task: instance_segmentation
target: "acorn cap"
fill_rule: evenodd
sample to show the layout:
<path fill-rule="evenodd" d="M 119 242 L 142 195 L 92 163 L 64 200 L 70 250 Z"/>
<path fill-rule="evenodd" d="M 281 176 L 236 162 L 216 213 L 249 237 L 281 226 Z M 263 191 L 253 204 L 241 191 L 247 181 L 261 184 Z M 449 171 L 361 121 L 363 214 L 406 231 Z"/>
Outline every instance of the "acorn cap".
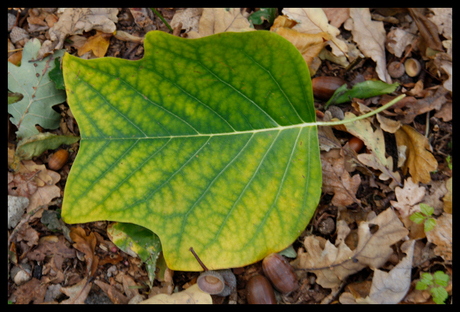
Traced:
<path fill-rule="evenodd" d="M 199 288 L 204 292 L 210 294 L 218 294 L 222 292 L 224 290 L 225 286 L 224 278 L 223 277 L 219 272 L 215 271 L 205 271 L 198 277 L 197 282 Z"/>

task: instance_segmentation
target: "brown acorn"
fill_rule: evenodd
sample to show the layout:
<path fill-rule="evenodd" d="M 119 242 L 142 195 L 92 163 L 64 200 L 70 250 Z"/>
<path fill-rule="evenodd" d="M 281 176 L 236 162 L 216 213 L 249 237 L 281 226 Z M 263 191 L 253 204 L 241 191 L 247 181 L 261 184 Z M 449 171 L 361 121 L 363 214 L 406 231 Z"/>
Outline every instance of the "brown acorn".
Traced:
<path fill-rule="evenodd" d="M 276 304 L 276 299 L 274 291 L 270 283 L 267 278 L 261 275 L 253 275 L 248 281 L 246 285 L 247 297 L 248 304 Z"/>
<path fill-rule="evenodd" d="M 338 77 L 330 76 L 322 76 L 320 77 L 316 77 L 311 80 L 312 84 L 313 93 L 315 98 L 326 101 L 330 99 L 336 90 L 347 82 Z"/>
<path fill-rule="evenodd" d="M 69 153 L 67 150 L 61 149 L 57 151 L 56 151 L 50 158 L 48 162 L 48 169 L 56 171 L 60 169 L 66 164 L 69 157 Z"/>
<path fill-rule="evenodd" d="M 263 260 L 262 265 L 263 271 L 265 275 L 271 282 L 275 289 L 282 293 L 290 293 L 298 287 L 298 281 L 296 273 L 292 266 L 286 261 L 284 257 L 276 253 L 274 253 L 269 255 Z"/>

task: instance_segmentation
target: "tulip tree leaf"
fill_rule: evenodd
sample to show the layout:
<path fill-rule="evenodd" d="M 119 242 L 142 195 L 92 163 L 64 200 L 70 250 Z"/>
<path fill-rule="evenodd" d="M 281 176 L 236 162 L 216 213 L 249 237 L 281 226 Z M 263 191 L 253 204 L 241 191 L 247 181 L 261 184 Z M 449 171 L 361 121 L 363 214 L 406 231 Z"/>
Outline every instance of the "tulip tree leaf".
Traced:
<path fill-rule="evenodd" d="M 157 31 L 147 33 L 144 43 L 145 55 L 141 60 L 132 61 L 107 57 L 98 59 L 85 60 L 66 54 L 63 61 L 63 70 L 68 102 L 80 129 L 81 138 L 79 151 L 68 178 L 64 195 L 62 218 L 68 223 L 81 223 L 103 220 L 133 223 L 149 229 L 160 238 L 166 263 L 173 270 L 196 271 L 203 270 L 189 250 L 191 246 L 209 269 L 239 267 L 258 261 L 270 253 L 282 250 L 291 244 L 305 228 L 315 211 L 321 192 L 321 167 L 311 84 L 307 65 L 295 47 L 279 35 L 265 31 L 241 33 L 222 33 L 198 39 L 185 39 Z"/>

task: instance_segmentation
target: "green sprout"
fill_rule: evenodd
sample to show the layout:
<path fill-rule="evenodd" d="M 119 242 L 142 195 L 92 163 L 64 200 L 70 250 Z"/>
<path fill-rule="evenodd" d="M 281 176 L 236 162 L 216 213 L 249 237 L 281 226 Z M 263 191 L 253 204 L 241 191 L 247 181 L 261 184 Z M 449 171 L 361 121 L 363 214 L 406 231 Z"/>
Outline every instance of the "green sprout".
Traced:
<path fill-rule="evenodd" d="M 427 205 L 428 204 L 421 203 L 420 206 L 421 212 L 416 212 L 410 216 L 410 220 L 418 224 L 420 224 L 424 222 L 424 229 L 425 233 L 433 229 L 436 225 L 436 220 L 430 216 L 434 213 L 434 208 Z"/>
<path fill-rule="evenodd" d="M 446 158 L 446 161 L 448 166 L 451 171 L 452 169 L 452 159 L 450 155 L 449 154 Z"/>
<path fill-rule="evenodd" d="M 435 303 L 440 304 L 444 304 L 444 303 L 448 296 L 448 294 L 445 288 L 448 285 L 449 277 L 448 275 L 441 271 L 437 271 L 433 274 L 429 273 L 422 273 L 420 281 L 417 282 L 416 287 L 417 290 L 423 290 L 430 289 L 431 294 Z"/>

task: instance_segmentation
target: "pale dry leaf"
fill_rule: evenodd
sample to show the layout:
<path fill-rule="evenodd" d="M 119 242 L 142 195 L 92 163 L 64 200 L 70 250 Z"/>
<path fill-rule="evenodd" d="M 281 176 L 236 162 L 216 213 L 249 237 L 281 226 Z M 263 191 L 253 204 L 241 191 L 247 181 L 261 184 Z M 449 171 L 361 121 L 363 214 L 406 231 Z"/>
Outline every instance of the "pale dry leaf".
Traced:
<path fill-rule="evenodd" d="M 441 119 L 445 122 L 448 122 L 452 120 L 452 115 L 453 111 L 452 102 L 448 102 L 444 104 L 443 104 L 442 108 L 437 112 L 435 113 L 434 117 L 439 118 L 443 118 Z"/>
<path fill-rule="evenodd" d="M 437 161 L 431 152 L 432 149 L 428 140 L 428 139 L 413 128 L 407 125 L 403 125 L 395 134 L 397 146 L 407 146 L 406 153 L 406 161 L 402 168 L 404 174 L 406 174 L 408 169 L 415 183 L 421 182 L 425 184 L 431 181 L 430 173 L 437 169 L 438 165 Z"/>
<path fill-rule="evenodd" d="M 445 261 L 450 263 L 452 260 L 452 214 L 444 213 L 440 217 L 436 219 L 436 225 L 434 229 L 426 233 L 427 240 L 432 243 L 436 245 L 434 252 L 437 256 L 441 256 Z"/>
<path fill-rule="evenodd" d="M 348 47 L 345 41 L 337 37 L 340 35 L 340 30 L 336 27 L 329 24 L 327 17 L 322 8 L 283 8 L 282 13 L 292 20 L 296 21 L 297 23 L 292 29 L 296 30 L 302 33 L 313 34 L 324 32 L 330 34 L 330 40 L 328 43 L 331 47 L 333 55 L 340 56 L 348 53 Z"/>
<path fill-rule="evenodd" d="M 338 28 L 349 18 L 350 14 L 350 9 L 348 8 L 322 8 L 327 17 L 328 20 L 331 25 Z"/>
<path fill-rule="evenodd" d="M 421 203 L 424 198 L 426 193 L 426 188 L 419 186 L 419 182 L 415 183 L 410 176 L 404 183 L 404 188 L 398 187 L 395 188 L 395 193 L 397 201 L 390 201 L 391 205 L 398 210 L 399 214 L 402 218 L 409 216 L 416 212 L 420 211 L 419 203 Z"/>
<path fill-rule="evenodd" d="M 358 246 L 352 251 L 342 240 L 337 247 L 328 241 L 321 237 L 311 236 L 307 236 L 304 241 L 306 252 L 300 252 L 297 257 L 291 264 L 296 269 L 302 269 L 314 273 L 317 277 L 317 283 L 325 288 L 337 289 L 342 282 L 346 277 L 359 271 L 368 266 L 372 269 L 381 267 L 388 259 L 393 252 L 391 246 L 406 236 L 408 232 L 390 207 L 382 213 L 366 222 L 360 222 L 358 229 Z"/>
<path fill-rule="evenodd" d="M 453 21 L 452 12 L 452 8 L 429 8 L 434 14 L 433 16 L 429 16 L 428 19 L 434 23 L 437 27 L 438 29 L 438 33 L 443 35 L 446 39 L 452 39 L 452 25 Z"/>
<path fill-rule="evenodd" d="M 118 8 L 67 8 L 56 23 L 49 30 L 49 34 L 50 40 L 46 40 L 42 45 L 38 53 L 38 59 L 43 58 L 46 54 L 53 53 L 54 50 L 58 50 L 62 48 L 64 44 L 64 40 L 70 35 L 83 34 L 83 32 L 88 32 L 94 29 L 107 33 L 112 33 L 117 30 L 115 24 L 118 20 Z"/>
<path fill-rule="evenodd" d="M 414 251 L 415 240 L 405 241 L 401 246 L 401 251 L 407 255 L 393 268 L 388 272 L 383 271 L 378 269 L 374 270 L 374 275 L 369 295 L 369 297 L 375 304 L 397 304 L 404 298 L 410 287 L 411 283 L 411 277 L 412 263 Z"/>
<path fill-rule="evenodd" d="M 96 279 L 95 284 L 98 286 L 104 291 L 113 303 L 118 304 L 127 304 L 129 301 L 128 297 L 123 294 L 114 287 L 114 285 L 110 285 L 106 283 Z"/>
<path fill-rule="evenodd" d="M 392 27 L 390 31 L 387 35 L 386 46 L 388 51 L 396 56 L 400 59 L 405 51 L 406 47 L 412 45 L 418 37 L 410 32 L 398 27 Z"/>
<path fill-rule="evenodd" d="M 255 29 L 251 27 L 251 25 L 246 17 L 242 16 L 240 8 L 204 8 L 199 23 L 199 32 L 191 31 L 188 34 L 188 38 L 193 39 L 212 35 L 218 33 L 227 32 L 231 32 L 254 31 Z"/>
<path fill-rule="evenodd" d="M 91 289 L 92 284 L 88 282 L 87 277 L 81 280 L 81 281 L 74 285 L 69 287 L 64 287 L 60 288 L 60 291 L 69 297 L 71 297 L 61 302 L 61 304 L 84 304 L 85 301 Z"/>
<path fill-rule="evenodd" d="M 401 122 L 400 121 L 391 119 L 383 116 L 384 115 L 378 114 L 377 113 L 376 117 L 379 122 L 382 129 L 383 130 L 389 133 L 394 133 L 400 128 L 401 124 Z"/>
<path fill-rule="evenodd" d="M 438 215 L 442 214 L 443 210 L 443 204 L 442 197 L 449 191 L 446 187 L 446 181 L 440 180 L 433 181 L 433 180 L 426 185 L 429 186 L 422 202 L 433 208 L 434 210 L 433 214 Z"/>
<path fill-rule="evenodd" d="M 369 8 L 350 8 L 350 18 L 344 23 L 344 28 L 351 31 L 353 36 L 353 41 L 356 42 L 361 52 L 367 57 L 369 57 L 376 62 L 376 69 L 379 79 L 389 84 L 393 83 L 389 75 L 386 68 L 385 46 L 386 36 L 386 32 L 383 25 L 383 22 L 375 21 L 371 20 Z"/>
<path fill-rule="evenodd" d="M 204 8 L 187 8 L 185 9 L 181 9 L 176 11 L 170 23 L 171 27 L 176 28 L 181 22 L 182 24 L 181 29 L 185 30 L 185 34 L 191 31 L 198 32 L 199 30 L 199 22 Z"/>
<path fill-rule="evenodd" d="M 446 187 L 448 191 L 443 198 L 443 202 L 444 202 L 443 208 L 446 213 L 452 214 L 452 177 L 446 181 Z"/>
<path fill-rule="evenodd" d="M 360 200 L 356 198 L 356 193 L 361 183 L 361 177 L 357 174 L 352 177 L 350 175 L 346 170 L 344 157 L 340 155 L 340 150 L 332 150 L 325 153 L 321 153 L 322 175 L 323 173 L 322 188 L 324 193 L 334 194 L 331 203 L 336 206 L 347 206 L 356 203 L 360 203 Z"/>
<path fill-rule="evenodd" d="M 196 283 L 185 290 L 175 293 L 171 295 L 163 294 L 159 294 L 139 303 L 141 304 L 212 304 L 212 299 L 210 295 L 204 292 L 199 289 Z"/>
<path fill-rule="evenodd" d="M 360 138 L 371 152 L 370 154 L 362 153 L 358 155 L 358 160 L 364 164 L 382 172 L 378 179 L 385 181 L 392 177 L 393 181 L 389 187 L 393 188 L 401 183 L 401 179 L 398 172 L 393 172 L 393 161 L 391 156 L 386 157 L 385 152 L 385 142 L 382 129 L 377 124 L 375 132 L 373 129 L 371 123 L 368 119 L 364 119 L 343 125 L 347 131 L 356 137 Z M 345 119 L 355 118 L 356 117 L 353 113 L 347 112 L 345 115 Z"/>

